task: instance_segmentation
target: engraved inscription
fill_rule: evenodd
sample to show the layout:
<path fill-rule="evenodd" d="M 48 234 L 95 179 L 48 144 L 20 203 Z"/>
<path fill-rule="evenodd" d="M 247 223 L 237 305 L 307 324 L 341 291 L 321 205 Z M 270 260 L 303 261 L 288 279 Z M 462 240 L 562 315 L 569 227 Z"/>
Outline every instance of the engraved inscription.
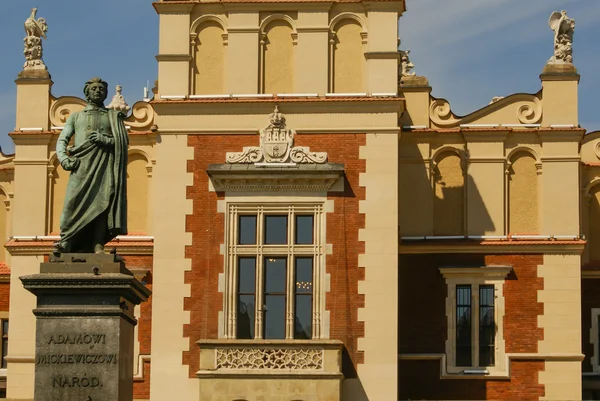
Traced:
<path fill-rule="evenodd" d="M 91 334 L 85 333 L 83 334 L 69 334 L 65 335 L 61 334 L 57 335 L 51 335 L 49 340 L 47 344 L 106 344 L 106 334 Z"/>
<path fill-rule="evenodd" d="M 68 377 L 70 376 L 57 375 L 52 377 L 52 387 L 70 388 L 79 387 L 85 388 L 90 387 L 103 387 L 99 379 L 95 377 L 88 377 L 84 374 L 83 376 L 76 376 Z"/>
<path fill-rule="evenodd" d="M 117 354 L 43 354 L 36 357 L 36 364 L 117 364 Z"/>

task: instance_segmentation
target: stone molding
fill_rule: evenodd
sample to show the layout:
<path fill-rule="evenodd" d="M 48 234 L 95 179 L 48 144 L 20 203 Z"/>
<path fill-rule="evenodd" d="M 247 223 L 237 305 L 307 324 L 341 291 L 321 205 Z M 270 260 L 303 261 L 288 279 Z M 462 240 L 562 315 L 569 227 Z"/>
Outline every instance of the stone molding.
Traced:
<path fill-rule="evenodd" d="M 233 192 L 327 192 L 333 189 L 335 183 L 344 176 L 344 168 L 342 164 L 327 163 L 323 165 L 302 166 L 270 167 L 251 165 L 243 165 L 239 166 L 224 164 L 210 164 L 206 170 L 216 191 Z"/>

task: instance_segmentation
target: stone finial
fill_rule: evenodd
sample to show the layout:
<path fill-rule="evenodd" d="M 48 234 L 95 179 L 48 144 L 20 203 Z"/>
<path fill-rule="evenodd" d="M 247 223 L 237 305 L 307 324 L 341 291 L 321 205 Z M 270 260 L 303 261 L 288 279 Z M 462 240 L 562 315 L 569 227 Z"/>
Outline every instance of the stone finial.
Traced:
<path fill-rule="evenodd" d="M 552 13 L 549 19 L 549 26 L 554 32 L 554 53 L 552 58 L 547 62 L 550 64 L 572 64 L 573 60 L 572 53 L 572 45 L 575 26 L 575 20 L 568 17 L 566 11 L 562 10 L 561 12 L 556 11 Z"/>
<path fill-rule="evenodd" d="M 116 89 L 116 93 L 113 97 L 111 103 L 106 107 L 109 109 L 120 111 L 126 114 L 131 108 L 126 102 L 123 96 L 122 95 L 122 86 L 117 84 Z"/>
<path fill-rule="evenodd" d="M 26 61 L 24 65 L 24 70 L 47 70 L 42 58 L 43 54 L 42 39 L 46 39 L 46 34 L 48 27 L 44 18 L 36 19 L 37 8 L 31 8 L 31 14 L 24 24 L 26 35 L 24 39 L 24 54 Z"/>

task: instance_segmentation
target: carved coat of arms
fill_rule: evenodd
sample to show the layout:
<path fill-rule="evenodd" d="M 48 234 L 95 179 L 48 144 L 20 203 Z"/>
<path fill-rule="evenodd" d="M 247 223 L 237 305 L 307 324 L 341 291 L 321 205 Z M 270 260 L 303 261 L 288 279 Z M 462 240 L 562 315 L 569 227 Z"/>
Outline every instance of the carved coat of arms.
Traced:
<path fill-rule="evenodd" d="M 226 158 L 228 164 L 240 164 L 263 163 L 271 164 L 284 163 L 298 164 L 317 163 L 321 164 L 327 161 L 327 152 L 310 152 L 309 147 L 293 147 L 294 141 L 295 131 L 286 126 L 286 119 L 279 111 L 276 105 L 274 112 L 269 115 L 269 125 L 265 128 L 260 130 L 260 147 L 244 147 L 243 152 L 228 152 Z"/>
<path fill-rule="evenodd" d="M 269 163 L 278 162 L 285 162 L 288 158 L 293 145 L 295 131 L 286 127 L 285 121 L 285 117 L 283 117 L 276 106 L 275 111 L 269 116 L 270 122 L 269 126 L 264 129 L 260 130 L 260 144 L 263 151 L 263 155 L 265 162 Z"/>

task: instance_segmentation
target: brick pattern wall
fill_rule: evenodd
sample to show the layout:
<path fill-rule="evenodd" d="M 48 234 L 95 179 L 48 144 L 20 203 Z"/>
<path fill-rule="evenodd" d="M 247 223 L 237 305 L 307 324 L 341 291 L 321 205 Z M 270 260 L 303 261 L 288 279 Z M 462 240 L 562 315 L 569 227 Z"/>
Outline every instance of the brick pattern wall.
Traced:
<path fill-rule="evenodd" d="M 401 255 L 399 265 L 399 353 L 444 353 L 447 334 L 447 323 L 445 311 L 446 284 L 438 268 L 444 266 L 512 265 L 513 270 L 506 279 L 503 290 L 505 301 L 504 332 L 507 353 L 536 353 L 538 341 L 543 340 L 543 330 L 537 327 L 538 316 L 543 315 L 543 305 L 537 301 L 537 292 L 543 288 L 543 279 L 537 277 L 537 266 L 543 263 L 543 255 L 478 255 L 441 254 L 437 255 Z M 544 395 L 544 387 L 538 384 L 539 372 L 544 369 L 544 361 L 513 361 L 510 366 L 511 380 L 441 379 L 439 361 L 404 361 L 399 363 L 399 393 L 401 399 L 460 399 L 535 400 Z"/>
<path fill-rule="evenodd" d="M 10 289 L 10 284 L 7 280 L 7 282 L 0 282 L 0 311 L 4 312 L 8 312 L 9 311 Z"/>
<path fill-rule="evenodd" d="M 598 359 L 598 355 L 594 355 L 594 348 L 590 341 L 590 330 L 592 325 L 591 314 L 592 308 L 600 308 L 600 280 L 596 279 L 583 279 L 581 288 L 582 292 L 582 353 L 586 356 L 582 363 L 582 372 L 593 372 L 591 360 L 592 356 Z"/>
<path fill-rule="evenodd" d="M 152 295 L 148 300 L 141 304 L 140 317 L 138 321 L 138 340 L 140 343 L 140 355 L 151 355 L 151 336 L 152 314 Z M 126 266 L 130 269 L 140 268 L 149 269 L 149 272 L 142 280 L 151 291 L 152 289 L 152 277 L 153 255 L 131 255 L 124 257 Z M 145 360 L 143 368 L 143 380 L 134 380 L 134 399 L 150 399 L 150 362 Z M 137 359 L 134 364 L 138 363 Z"/>
<path fill-rule="evenodd" d="M 188 171 L 194 175 L 194 182 L 187 190 L 188 199 L 193 200 L 193 213 L 186 220 L 186 231 L 192 233 L 192 245 L 187 248 L 186 257 L 191 259 L 191 271 L 185 273 L 185 282 L 191 285 L 191 297 L 185 299 L 184 308 L 190 312 L 190 324 L 184 326 L 184 334 L 190 341 L 189 351 L 183 353 L 183 363 L 189 366 L 190 378 L 194 376 L 199 367 L 199 351 L 196 341 L 200 339 L 213 339 L 218 337 L 218 313 L 222 310 L 223 300 L 222 294 L 218 292 L 218 275 L 223 272 L 223 257 L 220 253 L 220 245 L 224 243 L 224 215 L 217 212 L 217 201 L 225 198 L 223 193 L 208 192 L 209 180 L 206 169 L 210 163 L 224 163 L 226 152 L 240 152 L 244 146 L 258 146 L 258 135 L 190 135 L 188 145 L 194 148 L 194 160 L 189 162 Z M 326 242 L 333 245 L 333 254 L 326 257 L 327 271 L 330 275 L 331 290 L 327 295 L 326 308 L 331 311 L 331 338 L 345 341 L 354 368 L 362 359 L 357 351 L 357 339 L 364 335 L 363 323 L 358 323 L 358 309 L 364 305 L 363 296 L 358 295 L 358 281 L 363 279 L 363 273 L 358 267 L 358 255 L 364 251 L 364 246 L 358 240 L 358 230 L 364 227 L 364 217 L 358 213 L 358 201 L 364 198 L 364 189 L 358 186 L 359 174 L 365 171 L 365 162 L 359 160 L 359 148 L 366 143 L 366 136 L 355 134 L 312 134 L 296 136 L 295 146 L 309 146 L 311 150 L 329 152 L 329 162 L 345 163 L 346 173 L 345 193 L 330 193 L 329 199 L 334 200 L 334 212 L 327 215 L 327 237 Z"/>

